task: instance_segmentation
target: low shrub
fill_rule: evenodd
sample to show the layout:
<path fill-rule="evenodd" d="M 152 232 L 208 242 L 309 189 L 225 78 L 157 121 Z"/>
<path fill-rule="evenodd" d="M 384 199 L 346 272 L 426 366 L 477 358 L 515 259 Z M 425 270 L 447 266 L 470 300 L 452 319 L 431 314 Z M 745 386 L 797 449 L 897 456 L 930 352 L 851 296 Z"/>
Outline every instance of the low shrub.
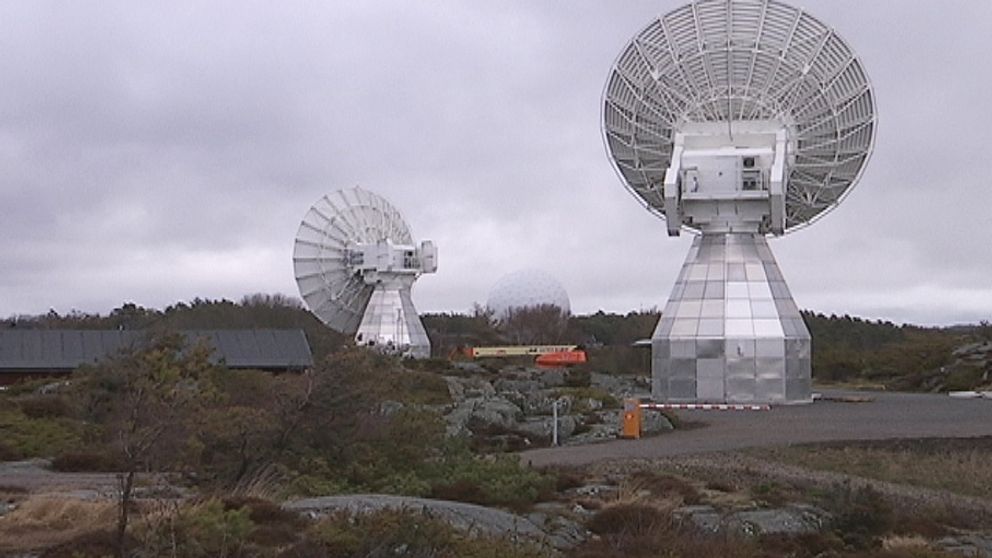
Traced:
<path fill-rule="evenodd" d="M 676 497 L 681 499 L 686 504 L 693 505 L 701 503 L 702 497 L 697 488 L 686 480 L 672 475 L 647 471 L 638 471 L 631 475 L 631 482 L 640 488 L 650 491 L 655 497 L 669 498 Z"/>
<path fill-rule="evenodd" d="M 892 531 L 895 525 L 893 510 L 880 493 L 869 485 L 853 489 L 847 482 L 835 487 L 824 504 L 833 515 L 831 527 L 835 534 L 849 546 L 856 549 L 876 549 L 880 544 L 882 536 Z"/>
<path fill-rule="evenodd" d="M 389 510 L 384 510 L 372 513 L 356 515 L 338 514 L 324 519 L 309 530 L 305 540 L 283 555 L 288 556 L 349 556 L 374 557 L 401 556 L 417 558 L 440 557 L 491 558 L 535 558 L 548 555 L 545 550 L 535 546 L 494 537 L 474 537 L 460 531 L 447 524 L 418 513 Z"/>
<path fill-rule="evenodd" d="M 431 494 L 437 497 L 444 495 L 451 499 L 484 505 L 507 507 L 516 510 L 525 510 L 536 502 L 553 498 L 556 480 L 554 475 L 521 466 L 517 457 L 510 455 L 501 455 L 478 457 L 462 448 L 450 450 L 446 456 L 424 472 L 425 478 L 431 479 Z"/>
<path fill-rule="evenodd" d="M 482 421 L 473 417 L 466 422 L 466 428 L 472 432 L 472 436 L 470 440 L 471 448 L 474 452 L 484 454 L 517 452 L 528 449 L 534 445 L 546 445 L 550 442 L 546 437 L 542 439 L 530 434 L 507 428 L 503 426 Z"/>
<path fill-rule="evenodd" d="M 621 504 L 603 508 L 595 513 L 586 524 L 587 528 L 592 532 L 598 535 L 620 535 L 638 537 L 656 534 L 660 531 L 671 531 L 672 527 L 670 517 L 659 509 L 652 506 L 640 504 Z"/>
<path fill-rule="evenodd" d="M 227 509 L 222 501 L 214 499 L 181 509 L 171 520 L 159 523 L 143 534 L 141 545 L 143 554 L 151 556 L 167 555 L 182 558 L 200 558 L 243 555 L 250 544 L 249 537 L 254 529 L 254 524 L 250 518 L 250 511 L 247 507 Z"/>
<path fill-rule="evenodd" d="M 725 558 L 756 558 L 760 556 L 776 556 L 780 554 L 764 554 L 753 540 L 731 537 L 719 537 L 697 534 L 691 530 L 674 527 L 668 512 L 644 504 L 632 503 L 605 507 L 594 514 L 586 524 L 589 529 L 597 535 L 573 550 L 570 555 L 579 558 L 652 558 L 660 556 L 674 558 L 720 557 Z"/>
<path fill-rule="evenodd" d="M 117 555 L 117 534 L 111 530 L 97 530 L 86 532 L 74 537 L 67 541 L 45 550 L 40 556 L 44 558 L 100 558 Z M 133 541 L 125 541 L 132 543 L 128 546 L 133 547 Z"/>
<path fill-rule="evenodd" d="M 26 494 L 28 491 L 28 489 L 22 486 L 16 485 L 0 484 L 0 494 L 5 494 L 9 495 L 14 494 Z"/>
<path fill-rule="evenodd" d="M 19 408 L 0 407 L 0 432 L 3 432 L 3 443 L 6 448 L 5 452 L 17 459 L 37 457 L 51 457 L 69 451 L 74 451 L 84 446 L 85 435 L 88 428 L 82 424 L 63 417 L 51 417 L 32 419 L 23 414 Z"/>
<path fill-rule="evenodd" d="M 33 395 L 17 399 L 17 405 L 23 414 L 31 419 L 59 417 L 65 417 L 70 415 L 73 410 L 65 398 L 57 395 Z"/>
<path fill-rule="evenodd" d="M 453 370 L 453 366 L 450 360 L 445 358 L 432 357 L 434 358 L 419 359 L 409 358 L 403 359 L 402 363 L 405 368 L 412 370 L 417 370 L 435 373 L 446 373 Z"/>
<path fill-rule="evenodd" d="M 225 511 L 236 510 L 247 510 L 249 519 L 254 525 L 247 540 L 259 546 L 284 546 L 296 543 L 301 532 L 305 530 L 308 522 L 297 513 L 281 508 L 278 504 L 258 498 L 233 496 L 222 499 L 222 503 Z"/>
<path fill-rule="evenodd" d="M 579 368 L 573 368 L 566 372 L 564 380 L 566 387 L 577 388 L 589 387 L 591 382 L 591 371 Z"/>
<path fill-rule="evenodd" d="M 94 502 L 50 496 L 31 496 L 19 503 L 15 509 L 4 515 L 0 523 L 0 554 L 10 550 L 26 550 L 57 546 L 80 537 L 86 537 L 95 532 L 112 530 L 117 516 L 117 508 L 113 502 L 101 501 Z M 58 556 L 71 556 L 70 552 Z M 67 552 L 72 545 L 65 545 Z"/>
<path fill-rule="evenodd" d="M 576 468 L 556 467 L 558 468 L 546 468 L 541 471 L 553 476 L 555 480 L 555 491 L 561 493 L 573 488 L 582 487 L 585 483 L 585 476 L 581 470 Z"/>
<path fill-rule="evenodd" d="M 720 480 L 709 480 L 705 485 L 705 489 L 721 492 L 728 493 L 732 493 L 736 491 L 736 487 L 727 482 Z"/>
<path fill-rule="evenodd" d="M 844 551 L 844 542 L 832 532 L 820 532 L 795 535 L 760 535 L 757 543 L 768 556 L 786 556 L 796 558 L 813 558 L 823 556 L 836 556 Z"/>
<path fill-rule="evenodd" d="M 401 370 L 391 380 L 396 396 L 404 403 L 427 405 L 444 405 L 452 402 L 446 382 L 442 376 L 433 372 L 418 370 Z"/>
<path fill-rule="evenodd" d="M 948 535 L 952 532 L 947 525 L 957 523 L 953 517 L 944 516 L 933 510 L 913 514 L 897 511 L 894 526 L 893 532 L 900 535 L 921 536 L 927 539 L 938 539 Z"/>
<path fill-rule="evenodd" d="M 16 450 L 5 442 L 0 439 L 0 462 L 7 461 L 15 461 L 23 458 L 23 454 L 19 451 Z"/>
<path fill-rule="evenodd" d="M 790 498 L 787 489 L 779 484 L 774 482 L 763 482 L 751 487 L 751 494 L 757 500 L 768 506 L 779 506 L 788 502 Z"/>
<path fill-rule="evenodd" d="M 298 513 L 284 509 L 274 502 L 254 497 L 231 496 L 222 499 L 221 502 L 225 511 L 247 509 L 249 518 L 255 525 L 282 524 L 290 524 L 301 528 L 306 522 Z"/>
<path fill-rule="evenodd" d="M 946 377 L 944 381 L 944 387 L 946 391 L 965 391 L 974 389 L 982 383 L 984 371 L 980 367 L 961 366 L 952 370 Z"/>

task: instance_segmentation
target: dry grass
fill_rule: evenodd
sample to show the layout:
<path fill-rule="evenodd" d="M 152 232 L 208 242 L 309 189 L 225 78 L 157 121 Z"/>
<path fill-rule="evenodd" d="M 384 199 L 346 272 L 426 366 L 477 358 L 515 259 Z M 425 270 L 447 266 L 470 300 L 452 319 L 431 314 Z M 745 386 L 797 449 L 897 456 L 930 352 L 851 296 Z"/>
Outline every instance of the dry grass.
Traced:
<path fill-rule="evenodd" d="M 672 523 L 671 510 L 641 503 L 619 503 L 602 508 L 587 521 L 586 527 L 597 535 L 571 551 L 570 555 L 579 558 L 655 558 L 661 556 L 669 558 L 691 558 L 710 557 L 733 558 L 756 558 L 769 555 L 761 553 L 754 541 L 729 537 L 704 536 L 678 527 Z"/>
<path fill-rule="evenodd" d="M 652 493 L 648 486 L 648 482 L 643 479 L 627 477 L 621 480 L 617 488 L 615 504 L 633 504 L 642 503 L 651 499 Z"/>
<path fill-rule="evenodd" d="M 770 458 L 808 468 L 844 473 L 883 481 L 925 487 L 985 498 L 992 498 L 992 452 L 987 449 L 958 449 L 946 452 L 920 451 L 913 448 L 872 448 L 859 445 L 833 446 L 797 446 L 771 451 Z"/>
<path fill-rule="evenodd" d="M 0 550 L 25 550 L 49 547 L 72 539 L 89 532 L 111 528 L 116 520 L 116 508 L 113 502 L 93 502 L 63 498 L 41 494 L 33 496 L 21 502 L 15 510 L 0 519 Z"/>
<path fill-rule="evenodd" d="M 919 535 L 904 536 L 900 535 L 892 535 L 882 539 L 882 548 L 886 550 L 921 549 L 929 548 L 928 540 Z"/>

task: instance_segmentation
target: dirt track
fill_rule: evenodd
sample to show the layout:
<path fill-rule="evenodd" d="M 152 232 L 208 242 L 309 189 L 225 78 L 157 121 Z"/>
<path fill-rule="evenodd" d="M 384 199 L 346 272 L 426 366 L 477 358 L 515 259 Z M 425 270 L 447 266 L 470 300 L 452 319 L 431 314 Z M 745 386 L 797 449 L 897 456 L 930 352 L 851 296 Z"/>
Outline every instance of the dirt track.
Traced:
<path fill-rule="evenodd" d="M 704 428 L 679 430 L 659 436 L 637 440 L 616 440 L 592 445 L 536 449 L 522 453 L 523 462 L 536 466 L 553 465 L 582 465 L 609 460 L 648 459 L 757 447 L 778 446 L 821 441 L 937 437 L 967 437 L 992 435 L 992 400 L 956 400 L 945 395 L 872 392 L 837 392 L 825 391 L 824 396 L 867 395 L 875 399 L 867 403 L 846 403 L 830 401 L 818 401 L 809 405 L 776 407 L 769 411 L 678 411 L 682 420 L 706 423 Z"/>

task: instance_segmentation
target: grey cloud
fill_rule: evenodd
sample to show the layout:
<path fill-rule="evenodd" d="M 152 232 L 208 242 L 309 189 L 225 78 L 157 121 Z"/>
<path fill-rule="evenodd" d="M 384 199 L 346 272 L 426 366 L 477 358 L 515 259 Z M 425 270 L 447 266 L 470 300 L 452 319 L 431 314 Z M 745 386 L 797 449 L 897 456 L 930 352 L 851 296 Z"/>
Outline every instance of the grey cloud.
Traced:
<path fill-rule="evenodd" d="M 432 238 L 440 246 L 441 270 L 417 283 L 414 300 L 424 310 L 466 310 L 504 273 L 520 267 L 544 267 L 561 278 L 578 312 L 662 306 L 685 254 L 689 239 L 668 239 L 662 225 L 624 191 L 603 150 L 599 127 L 599 100 L 609 67 L 630 36 L 677 1 L 587 2 L 464 2 L 206 3 L 187 5 L 23 3 L 0 6 L 0 75 L 6 76 L 0 99 L 0 314 L 57 310 L 105 311 L 127 300 L 158 307 L 195 296 L 236 298 L 253 291 L 296 293 L 289 256 L 298 222 L 309 205 L 328 191 L 359 184 L 385 196 L 404 212 L 418 238 Z M 992 316 L 992 255 L 988 236 L 992 198 L 985 167 L 992 109 L 986 100 L 992 70 L 981 54 L 991 50 L 992 3 L 962 0 L 944 3 L 809 0 L 800 4 L 838 30 L 862 57 L 875 85 L 881 117 L 876 152 L 860 184 L 843 205 L 812 227 L 772 243 L 800 305 L 836 312 L 940 323 Z"/>

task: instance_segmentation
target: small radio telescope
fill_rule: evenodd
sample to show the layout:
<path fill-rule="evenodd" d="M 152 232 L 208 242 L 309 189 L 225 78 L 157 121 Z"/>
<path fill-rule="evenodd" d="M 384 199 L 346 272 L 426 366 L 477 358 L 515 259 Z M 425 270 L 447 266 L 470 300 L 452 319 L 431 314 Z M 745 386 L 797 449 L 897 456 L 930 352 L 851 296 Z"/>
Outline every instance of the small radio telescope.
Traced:
<path fill-rule="evenodd" d="M 409 228 L 399 212 L 383 198 L 356 187 L 322 197 L 310 208 L 299 227 L 294 248 L 294 271 L 301 295 L 312 312 L 329 327 L 345 334 L 354 334 L 356 344 L 406 356 L 425 358 L 430 356 L 430 341 L 411 299 L 411 286 L 422 273 L 434 273 L 437 268 L 437 252 L 431 240 L 415 245 Z"/>
<path fill-rule="evenodd" d="M 858 181 L 873 148 L 876 122 L 872 89 L 861 63 L 849 46 L 830 28 L 803 11 L 776 0 L 696 0 L 651 22 L 623 49 L 608 78 L 603 100 L 603 137 L 614 164 L 628 189 L 646 208 L 666 221 L 668 233 L 676 237 L 683 228 L 697 234 L 652 339 L 653 398 L 679 402 L 803 402 L 811 400 L 810 336 L 765 239 L 805 226 L 835 207 Z"/>

